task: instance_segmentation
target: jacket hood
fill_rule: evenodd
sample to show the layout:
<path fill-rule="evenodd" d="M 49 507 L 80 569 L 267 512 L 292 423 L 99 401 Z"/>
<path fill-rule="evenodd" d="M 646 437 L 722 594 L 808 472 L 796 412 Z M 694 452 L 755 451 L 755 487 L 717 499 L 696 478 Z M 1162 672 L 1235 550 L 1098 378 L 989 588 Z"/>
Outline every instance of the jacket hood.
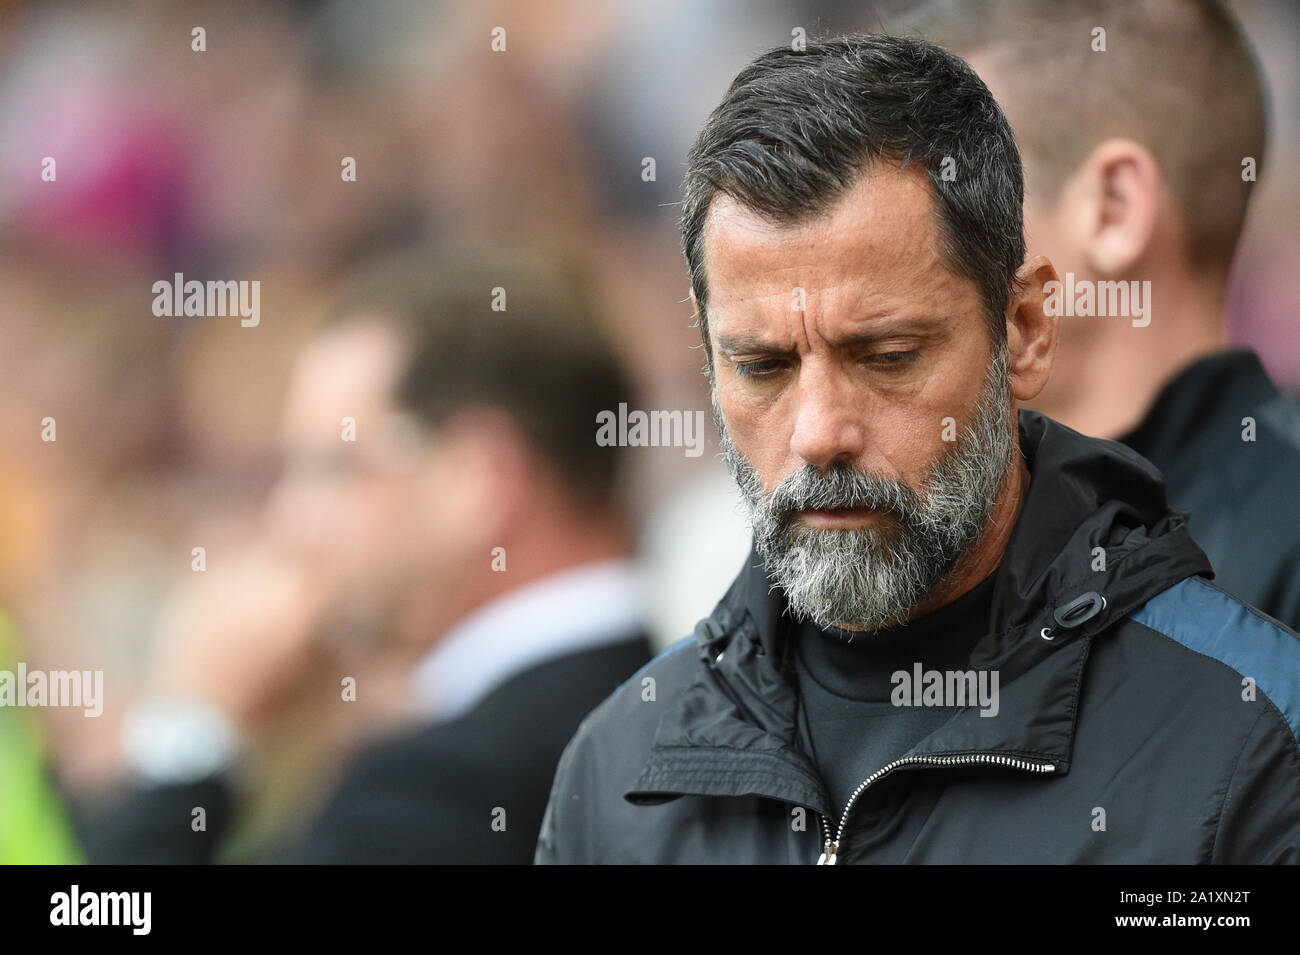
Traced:
<path fill-rule="evenodd" d="M 1091 639 L 1162 591 L 1191 575 L 1213 576 L 1208 559 L 1187 533 L 1187 515 L 1169 507 L 1161 474 L 1148 461 L 1120 443 L 1084 436 L 1037 412 L 1019 412 L 1019 440 L 1031 477 L 1021 512 L 994 578 L 990 618 L 972 656 L 970 668 L 1000 671 L 1000 717 L 982 720 L 975 708 L 962 708 L 946 725 L 921 742 L 909 755 L 996 753 L 1039 761 L 1062 773 L 1068 771 L 1078 697 Z M 792 622 L 782 590 L 770 581 L 754 551 L 711 616 L 696 627 L 700 663 L 698 679 L 661 718 L 650 757 L 627 799 L 651 803 L 683 794 L 766 795 L 827 811 L 825 794 L 814 767 L 795 745 L 796 692 L 785 665 L 786 632 Z"/>

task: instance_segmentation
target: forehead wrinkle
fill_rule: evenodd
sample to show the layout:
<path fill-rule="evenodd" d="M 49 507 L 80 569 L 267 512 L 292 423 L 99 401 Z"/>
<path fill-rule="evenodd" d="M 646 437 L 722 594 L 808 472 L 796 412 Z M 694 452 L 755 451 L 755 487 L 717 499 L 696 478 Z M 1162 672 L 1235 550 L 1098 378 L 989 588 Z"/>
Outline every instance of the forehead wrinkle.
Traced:
<path fill-rule="evenodd" d="M 948 324 L 942 315 L 924 307 L 913 294 L 898 300 L 883 300 L 876 290 L 852 288 L 846 281 L 808 289 L 805 312 L 789 321 L 772 321 L 776 314 L 755 310 L 722 311 L 718 316 L 716 338 L 721 349 L 726 353 L 798 351 L 800 345 L 809 350 L 814 339 L 833 350 L 864 346 L 899 335 L 918 335 L 929 338 L 943 334 Z M 846 289 L 843 302 L 835 304 L 829 327 L 824 317 L 828 308 L 819 292 Z M 726 330 L 728 317 L 735 318 L 740 327 Z M 760 300 L 784 295 L 785 291 L 753 297 Z M 794 332 L 793 348 L 787 332 Z"/>
<path fill-rule="evenodd" d="M 773 222 L 721 193 L 709 211 L 705 257 L 712 273 L 709 290 L 715 327 L 731 322 L 752 329 L 758 324 L 778 334 L 799 335 L 806 343 L 825 330 L 828 315 L 838 325 L 861 326 L 883 312 L 925 318 L 916 311 L 927 302 L 943 311 L 966 293 L 942 251 L 930 187 L 911 167 L 904 174 L 895 171 L 864 177 L 821 215 L 790 223 Z M 804 288 L 804 312 L 795 323 L 781 313 L 791 308 L 791 297 L 795 288 Z M 726 235 L 723 249 L 716 244 Z"/>
<path fill-rule="evenodd" d="M 794 338 L 792 351 L 799 348 L 810 349 L 814 339 L 823 342 L 829 341 L 823 327 L 823 317 L 827 310 L 821 293 L 845 288 L 846 281 L 831 284 L 812 286 L 796 285 L 743 298 L 733 297 L 722 302 L 732 304 L 747 302 L 778 300 L 767 307 L 729 310 L 725 307 L 714 312 L 716 337 L 720 344 L 741 339 L 754 343 L 764 339 L 774 351 L 787 350 L 790 335 Z M 791 308 L 791 297 L 795 288 L 804 288 L 804 308 L 799 312 Z M 728 335 L 723 331 L 729 319 L 740 327 Z M 851 293 L 848 297 L 855 300 L 858 296 Z"/>
<path fill-rule="evenodd" d="M 837 255 L 844 246 L 820 247 L 818 259 L 832 258 L 837 264 L 829 265 L 816 262 L 769 267 L 755 266 L 714 276 L 710 290 L 710 307 L 717 313 L 719 306 L 735 303 L 762 302 L 777 299 L 788 302 L 796 288 L 803 288 L 806 311 L 823 305 L 826 295 L 853 286 L 849 293 L 857 306 L 860 301 L 870 298 L 911 298 L 931 288 L 951 271 L 929 242 L 920 242 L 905 235 L 883 257 L 875 243 L 862 244 L 848 256 Z M 897 268 L 903 261 L 912 266 L 904 271 Z M 792 276 L 783 282 L 781 276 Z"/>

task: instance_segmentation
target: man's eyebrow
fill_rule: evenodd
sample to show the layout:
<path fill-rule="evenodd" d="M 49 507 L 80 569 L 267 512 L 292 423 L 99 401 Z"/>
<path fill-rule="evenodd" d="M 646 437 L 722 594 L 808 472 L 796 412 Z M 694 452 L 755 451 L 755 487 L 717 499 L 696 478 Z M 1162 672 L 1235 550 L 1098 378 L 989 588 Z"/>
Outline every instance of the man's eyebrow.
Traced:
<path fill-rule="evenodd" d="M 719 351 L 725 354 L 793 354 L 794 349 L 781 347 L 754 335 L 739 334 L 737 335 L 719 335 L 714 337 Z"/>
<path fill-rule="evenodd" d="M 838 348 L 875 344 L 881 341 L 901 336 L 915 335 L 925 337 L 931 337 L 940 333 L 942 326 L 941 322 L 933 318 L 901 318 L 893 320 L 883 321 L 877 325 L 838 337 L 832 342 L 832 346 Z"/>
<path fill-rule="evenodd" d="M 831 342 L 832 347 L 839 348 L 870 345 L 902 335 L 916 335 L 933 336 L 940 331 L 941 325 L 937 320 L 922 318 L 905 318 L 883 321 L 871 327 L 841 336 Z M 786 355 L 794 353 L 797 349 L 779 346 L 755 334 L 715 335 L 715 340 L 720 352 L 727 355 L 746 354 Z"/>

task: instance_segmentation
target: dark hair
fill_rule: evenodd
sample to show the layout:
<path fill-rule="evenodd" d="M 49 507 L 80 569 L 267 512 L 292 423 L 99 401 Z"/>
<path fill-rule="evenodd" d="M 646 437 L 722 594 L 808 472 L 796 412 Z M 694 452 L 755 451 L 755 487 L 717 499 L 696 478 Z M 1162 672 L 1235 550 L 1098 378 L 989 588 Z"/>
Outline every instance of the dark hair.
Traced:
<path fill-rule="evenodd" d="M 598 413 L 635 399 L 625 370 L 603 329 L 605 322 L 594 305 L 585 276 L 574 262 L 525 248 L 496 246 L 408 252 L 368 269 L 344 291 L 334 311 L 335 322 L 375 315 L 393 323 L 403 340 L 404 362 L 393 391 L 395 401 L 434 428 L 460 409 L 482 404 L 506 412 L 542 458 L 553 466 L 574 498 L 610 505 L 615 495 L 620 463 L 619 449 L 597 446 L 595 432 Z M 505 311 L 492 310 L 495 289 L 505 292 Z"/>
<path fill-rule="evenodd" d="M 799 222 L 819 214 L 854 183 L 870 162 L 919 163 L 931 182 L 944 254 L 956 272 L 975 281 L 983 299 L 988 330 L 995 344 L 1005 341 L 1005 310 L 1024 259 L 1022 166 L 1012 131 L 987 87 L 962 59 L 924 40 L 873 34 L 851 34 L 807 41 L 804 52 L 781 46 L 763 53 L 736 76 L 719 106 L 710 115 L 688 155 L 681 226 L 684 251 L 697 304 L 707 366 L 711 370 L 703 230 L 710 204 L 719 191 L 779 222 Z"/>

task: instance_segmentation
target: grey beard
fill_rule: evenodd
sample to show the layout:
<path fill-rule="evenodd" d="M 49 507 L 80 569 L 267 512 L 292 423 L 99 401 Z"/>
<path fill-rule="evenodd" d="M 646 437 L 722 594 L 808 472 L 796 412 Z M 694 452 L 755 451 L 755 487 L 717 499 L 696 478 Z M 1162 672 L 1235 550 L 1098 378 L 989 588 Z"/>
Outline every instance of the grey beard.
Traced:
<path fill-rule="evenodd" d="M 756 471 L 734 445 L 727 433 L 713 389 L 713 414 L 721 439 L 721 453 L 741 492 L 754 533 L 755 544 L 771 579 L 784 590 L 792 614 L 821 626 L 873 630 L 899 624 L 945 580 L 973 548 L 993 510 L 1015 448 L 1010 420 L 1007 354 L 1003 346 L 991 362 L 973 420 L 927 472 L 920 494 L 904 482 L 863 475 L 845 463 L 822 472 L 808 464 L 766 496 Z M 873 527 L 848 530 L 817 529 L 793 520 L 802 509 L 869 507 L 885 512 L 888 519 Z"/>

